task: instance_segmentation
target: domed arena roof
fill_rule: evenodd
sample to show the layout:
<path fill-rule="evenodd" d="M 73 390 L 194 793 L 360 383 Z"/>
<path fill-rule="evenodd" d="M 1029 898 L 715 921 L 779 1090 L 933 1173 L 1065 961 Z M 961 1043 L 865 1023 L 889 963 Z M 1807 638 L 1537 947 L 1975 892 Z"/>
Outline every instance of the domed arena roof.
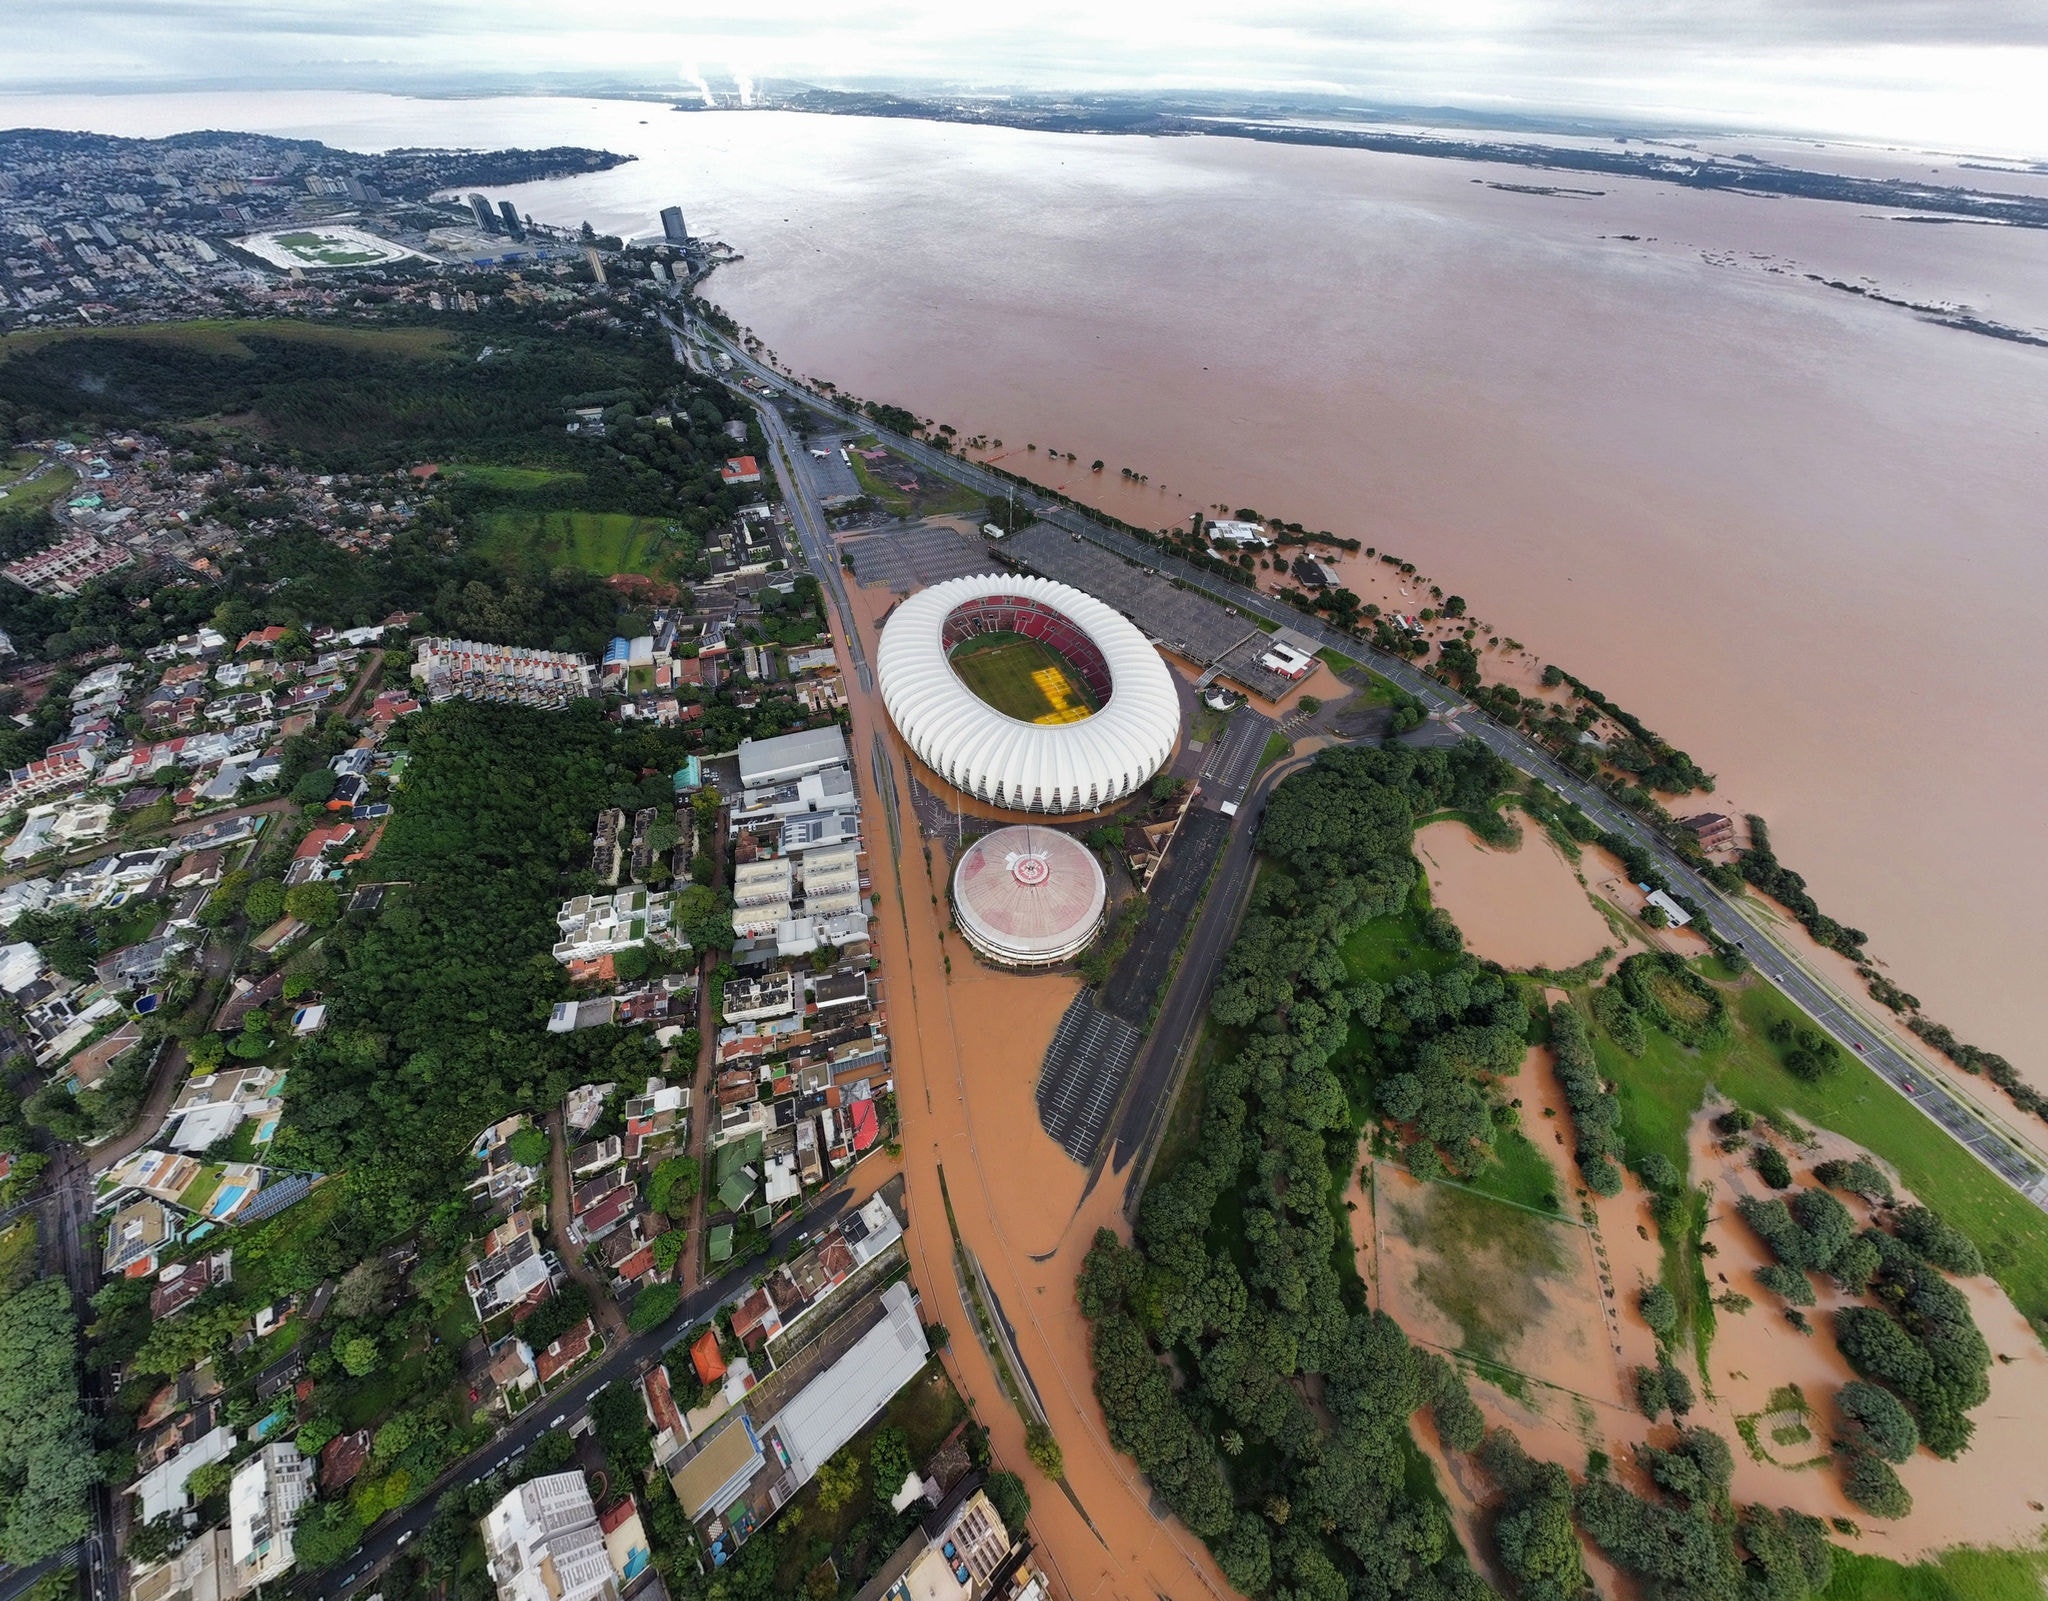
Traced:
<path fill-rule="evenodd" d="M 954 917 L 959 929 L 976 949 L 1000 964 L 1021 966 L 1042 965 L 1064 960 L 1084 948 L 1101 924 L 1107 899 L 1104 875 L 1093 853 L 1073 838 L 1043 825 L 1023 824 L 1001 828 L 972 843 L 961 857 L 953 876 Z"/>
<path fill-rule="evenodd" d="M 1144 635 L 1118 612 L 1082 591 L 1038 577 L 994 574 L 952 580 L 921 591 L 900 605 L 885 625 L 876 659 L 881 694 L 892 719 L 917 757 L 952 786 L 997 808 L 1030 813 L 1086 813 L 1114 805 L 1143 785 L 1170 757 L 1179 734 L 1180 706 L 1170 672 Z M 997 643 L 1011 659 L 1001 663 L 981 647 Z"/>

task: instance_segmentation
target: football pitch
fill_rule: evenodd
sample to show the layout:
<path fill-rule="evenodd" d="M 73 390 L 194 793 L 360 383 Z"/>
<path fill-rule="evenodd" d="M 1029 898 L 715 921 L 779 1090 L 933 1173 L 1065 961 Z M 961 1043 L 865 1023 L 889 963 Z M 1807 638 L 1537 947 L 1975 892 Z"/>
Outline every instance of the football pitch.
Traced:
<path fill-rule="evenodd" d="M 1026 722 L 1053 724 L 1081 721 L 1100 707 L 1082 679 L 1054 649 L 1017 633 L 1004 632 L 978 635 L 962 644 L 950 657 L 951 665 L 979 698 L 1002 713 Z"/>

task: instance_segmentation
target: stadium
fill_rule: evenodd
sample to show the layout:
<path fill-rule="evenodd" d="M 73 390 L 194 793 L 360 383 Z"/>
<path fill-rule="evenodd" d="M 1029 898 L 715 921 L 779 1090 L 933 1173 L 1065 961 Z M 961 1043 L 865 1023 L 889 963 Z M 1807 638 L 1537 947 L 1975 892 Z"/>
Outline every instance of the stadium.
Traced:
<path fill-rule="evenodd" d="M 1102 923 L 1106 899 L 1105 877 L 1092 852 L 1068 835 L 1041 825 L 1023 824 L 1000 828 L 972 843 L 962 855 L 953 877 L 954 921 L 971 946 L 991 960 L 1007 966 L 1041 966 L 1059 962 L 1083 950 Z"/>
<path fill-rule="evenodd" d="M 1116 804 L 1142 786 L 1171 756 L 1179 734 L 1180 705 L 1170 673 L 1147 639 L 1119 613 L 1079 590 L 1041 578 L 993 574 L 952 580 L 921 591 L 897 608 L 884 628 L 877 656 L 878 681 L 887 711 L 912 750 L 933 772 L 965 794 L 1002 810 L 1049 814 L 1090 813 Z"/>

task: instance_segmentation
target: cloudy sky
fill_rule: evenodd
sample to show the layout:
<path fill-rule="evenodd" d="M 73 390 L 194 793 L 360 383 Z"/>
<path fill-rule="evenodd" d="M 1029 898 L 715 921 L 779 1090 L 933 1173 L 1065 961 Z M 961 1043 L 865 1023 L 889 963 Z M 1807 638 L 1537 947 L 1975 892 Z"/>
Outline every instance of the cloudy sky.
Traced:
<path fill-rule="evenodd" d="M 1688 123 L 1841 134 L 1954 149 L 2048 158 L 2048 0 L 1186 0 L 724 0 L 604 0 L 593 6 L 549 0 L 49 0 L 14 7 L 0 61 L 0 91 L 272 87 L 485 89 L 675 87 L 690 73 L 854 86 L 884 82 L 1057 89 L 1212 86 L 1327 91 L 1393 103 L 1658 118 Z"/>

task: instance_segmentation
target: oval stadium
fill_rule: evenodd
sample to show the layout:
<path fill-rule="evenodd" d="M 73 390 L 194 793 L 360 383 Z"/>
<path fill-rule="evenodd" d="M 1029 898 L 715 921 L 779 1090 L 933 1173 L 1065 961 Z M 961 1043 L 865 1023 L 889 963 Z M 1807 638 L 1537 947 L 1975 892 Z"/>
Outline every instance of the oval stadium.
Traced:
<path fill-rule="evenodd" d="M 876 667 L 884 705 L 907 743 L 927 767 L 963 793 L 1002 810 L 1048 814 L 1088 813 L 1114 805 L 1144 784 L 1171 757 L 1181 725 L 1179 700 L 1168 668 L 1140 631 L 1112 608 L 1079 590 L 1038 577 L 993 574 L 951 580 L 923 590 L 901 604 L 884 627 Z"/>
<path fill-rule="evenodd" d="M 1005 966 L 1040 966 L 1059 962 L 1083 950 L 1102 923 L 1106 899 L 1105 876 L 1093 853 L 1068 835 L 1043 825 L 1023 824 L 999 828 L 972 843 L 962 855 L 953 877 L 954 919 L 961 932 L 976 951 Z"/>

